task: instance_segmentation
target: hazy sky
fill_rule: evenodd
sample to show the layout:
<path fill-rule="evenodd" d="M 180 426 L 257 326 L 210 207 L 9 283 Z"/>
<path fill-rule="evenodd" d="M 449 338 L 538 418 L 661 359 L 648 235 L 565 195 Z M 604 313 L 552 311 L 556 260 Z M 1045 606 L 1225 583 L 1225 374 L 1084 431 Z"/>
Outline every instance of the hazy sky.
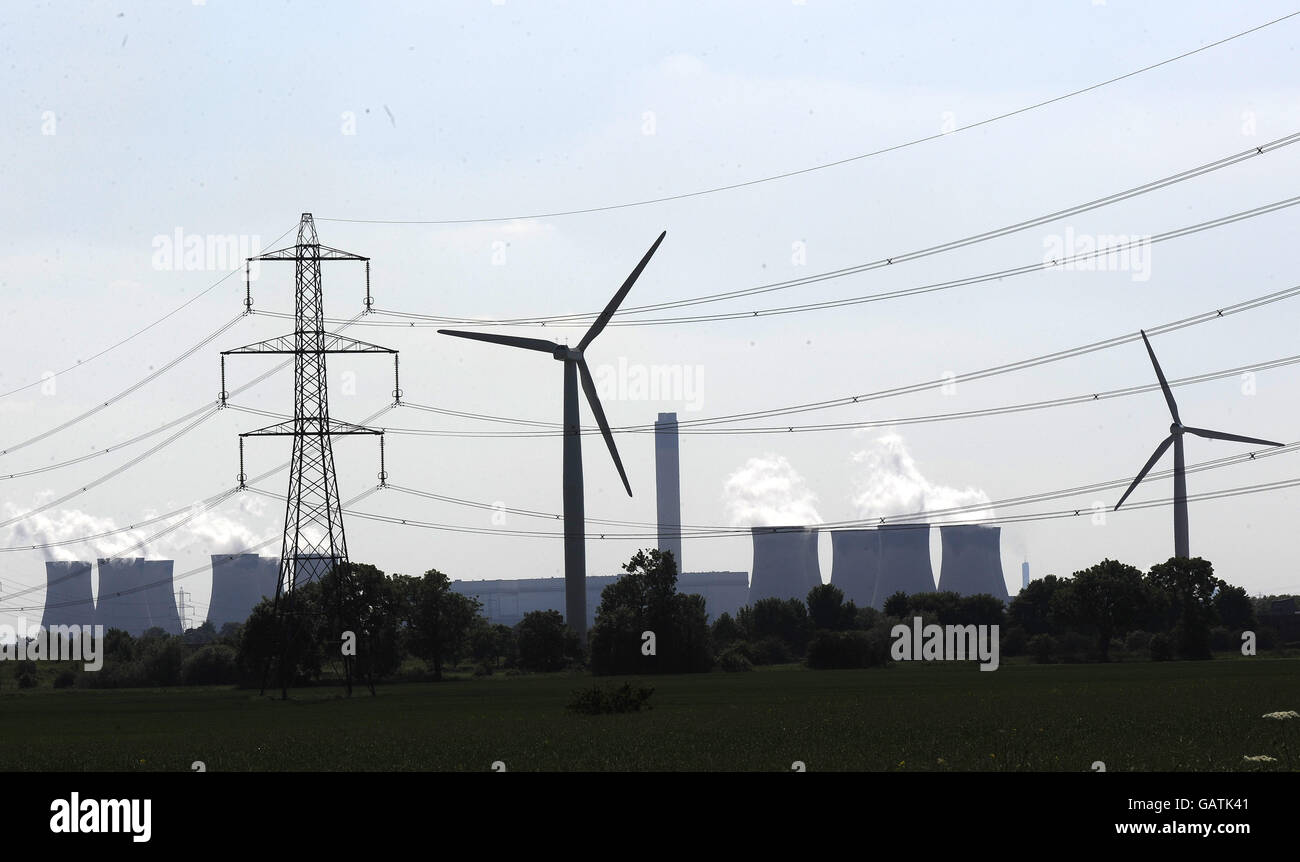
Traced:
<path fill-rule="evenodd" d="M 933 5 L 802 2 L 666 3 L 457 2 L 360 4 L 206 2 L 5 5 L 0 15 L 4 70 L 0 174 L 9 204 L 0 214 L 0 393 L 87 359 L 197 295 L 224 274 L 217 259 L 160 265 L 158 238 L 236 235 L 263 249 L 312 211 L 323 243 L 371 257 L 376 308 L 423 314 L 496 318 L 599 310 L 661 230 L 669 234 L 626 303 L 638 305 L 737 290 L 889 257 L 1050 213 L 1300 132 L 1299 17 L 1121 82 L 1046 107 L 873 158 L 763 184 L 665 203 L 564 217 L 458 224 L 359 224 L 332 219 L 456 221 L 588 208 L 690 192 L 818 165 L 966 125 L 1138 69 L 1294 11 L 1285 3 L 954 3 Z M 613 426 L 642 425 L 673 409 L 685 420 L 781 407 L 934 380 L 1134 332 L 1299 284 L 1292 265 L 1297 210 L 1288 209 L 1151 246 L 1120 271 L 1048 271 L 887 301 L 757 319 L 608 328 L 588 351 Z M 1015 497 L 1134 476 L 1170 425 L 1158 391 L 1113 400 L 984 418 L 814 433 L 682 436 L 683 521 L 692 524 L 833 521 Z M 1154 235 L 1288 198 L 1300 190 L 1300 147 L 1290 147 L 1147 196 L 927 259 L 760 295 L 649 316 L 745 311 L 873 294 L 1032 264 L 1094 237 Z M 286 319 L 248 316 L 152 383 L 87 420 L 0 458 L 0 522 L 77 490 L 168 436 L 25 478 L 2 477 L 82 456 L 166 423 L 215 400 L 219 351 L 291 331 Z M 0 531 L 3 547 L 88 535 L 190 505 L 235 484 L 239 433 L 276 420 L 227 409 L 115 479 Z M 374 314 L 348 334 L 400 349 L 406 400 L 450 410 L 552 423 L 561 419 L 561 366 L 546 356 L 451 339 Z M 388 435 L 390 482 L 462 500 L 543 512 L 561 511 L 560 438 Z M 154 329 L 53 381 L 0 398 L 0 450 L 89 410 L 185 351 L 242 310 L 242 275 L 235 275 Z M 754 423 L 761 426 L 885 420 L 1025 403 L 1155 382 L 1140 342 L 1015 374 Z M 349 519 L 351 558 L 409 574 L 435 567 L 458 579 L 562 575 L 559 539 L 458 533 Z M 1252 592 L 1300 591 L 1291 545 L 1298 492 L 1286 490 L 1190 504 L 1191 551 Z M 1173 553 L 1170 508 L 1005 526 L 1003 566 L 1013 589 L 1026 559 L 1036 574 L 1068 574 L 1109 555 L 1145 568 Z M 1169 378 L 1181 378 L 1293 355 L 1300 298 L 1152 339 Z M 1295 365 L 1179 388 L 1186 423 L 1292 443 L 1300 439 Z M 148 547 L 149 556 L 175 557 L 201 620 L 210 588 L 205 556 L 278 535 L 284 504 L 245 492 Z M 628 500 L 598 436 L 583 438 L 588 516 L 643 523 L 655 521 L 652 436 L 617 434 L 635 496 Z M 361 512 L 474 528 L 560 531 L 559 522 L 435 501 L 385 489 L 356 505 Z M 359 422 L 391 401 L 391 362 L 346 355 L 330 361 L 334 417 Z M 1188 475 L 1191 494 L 1300 477 L 1300 459 L 1290 454 Z M 343 438 L 334 445 L 344 498 L 376 484 L 378 448 L 370 438 Z M 742 537 L 686 539 L 686 569 L 749 570 L 751 542 Z M 363 269 L 340 262 L 324 270 L 329 316 L 348 319 L 362 310 Z M 528 429 L 399 408 L 376 421 L 390 428 L 474 432 Z M 252 287 L 257 311 L 292 311 L 292 266 L 266 263 Z M 290 412 L 292 375 L 285 370 L 234 400 L 243 407 Z M 0 553 L 2 592 L 43 582 L 42 553 Z M 610 574 L 649 538 L 588 541 L 590 573 Z M 995 510 L 997 517 L 1114 504 L 1123 488 Z M 248 441 L 250 476 L 287 460 L 287 439 Z M 672 366 L 684 384 L 669 393 L 638 392 L 635 378 L 655 366 Z M 1188 438 L 1188 464 L 1250 451 L 1250 446 Z M 273 367 L 274 357 L 233 357 L 229 389 Z M 123 546 L 122 538 L 58 549 L 57 558 L 89 558 Z M 577 341 L 582 328 L 495 330 Z M 1137 490 L 1133 502 L 1171 496 L 1166 478 Z M 40 604 L 40 590 L 0 608 Z M 822 575 L 830 574 L 830 540 L 823 536 Z M 283 494 L 284 473 L 260 484 Z"/>

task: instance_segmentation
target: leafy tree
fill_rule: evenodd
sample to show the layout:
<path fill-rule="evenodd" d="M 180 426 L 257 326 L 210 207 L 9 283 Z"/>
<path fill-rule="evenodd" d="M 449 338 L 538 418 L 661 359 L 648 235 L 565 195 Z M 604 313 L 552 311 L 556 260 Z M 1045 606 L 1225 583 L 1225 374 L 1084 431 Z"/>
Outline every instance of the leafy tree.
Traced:
<path fill-rule="evenodd" d="M 562 669 L 572 661 L 580 661 L 582 653 L 578 635 L 565 624 L 563 616 L 557 610 L 529 611 L 516 626 L 515 633 L 520 667 L 526 670 L 547 672 Z"/>
<path fill-rule="evenodd" d="M 819 584 L 809 591 L 806 600 L 810 620 L 815 630 L 841 631 L 853 628 L 858 609 L 852 601 L 845 603 L 843 591 L 831 584 Z"/>
<path fill-rule="evenodd" d="M 907 616 L 909 611 L 909 596 L 904 591 L 898 591 L 887 598 L 883 606 L 883 611 L 887 616 L 901 619 Z"/>
<path fill-rule="evenodd" d="M 1215 594 L 1213 600 L 1215 609 L 1222 624 L 1232 631 L 1253 630 L 1258 626 L 1254 610 L 1254 603 L 1244 588 L 1225 584 Z"/>
<path fill-rule="evenodd" d="M 397 586 L 374 566 L 349 562 L 335 568 L 320 580 L 322 610 L 327 623 L 323 636 L 323 647 L 331 659 L 341 658 L 347 692 L 351 695 L 354 674 L 364 679 L 372 695 L 375 693 L 374 680 L 396 670 L 400 663 L 398 644 L 398 624 L 401 605 Z M 343 638 L 349 631 L 355 639 L 355 655 L 342 653 Z"/>
<path fill-rule="evenodd" d="M 1017 626 L 1031 636 L 1039 634 L 1049 634 L 1058 629 L 1059 622 L 1052 612 L 1052 597 L 1067 581 L 1054 575 L 1049 575 L 1044 578 L 1033 580 L 1020 591 L 1007 610 L 1008 625 Z"/>
<path fill-rule="evenodd" d="M 1187 659 L 1206 659 L 1211 657 L 1210 630 L 1217 618 L 1213 599 L 1215 592 L 1225 584 L 1213 574 L 1212 564 L 1204 559 L 1172 557 L 1167 562 L 1154 565 L 1148 574 L 1148 581 L 1158 590 L 1171 598 L 1180 611 L 1174 631 L 1174 639 L 1178 656 Z"/>
<path fill-rule="evenodd" d="M 432 568 L 421 578 L 399 577 L 398 591 L 404 598 L 408 623 L 408 640 L 411 653 L 432 665 L 435 680 L 442 680 L 444 661 L 455 661 L 468 652 L 469 647 L 468 638 L 482 605 L 479 601 L 452 591 L 449 577 Z"/>
<path fill-rule="evenodd" d="M 724 612 L 713 623 L 711 629 L 711 640 L 719 650 L 724 650 L 731 645 L 745 639 L 745 631 L 729 613 Z"/>
<path fill-rule="evenodd" d="M 751 606 L 742 607 L 738 613 L 739 624 L 746 632 L 748 639 L 756 644 L 771 638 L 778 639 L 792 656 L 803 656 L 812 631 L 812 626 L 805 603 L 796 599 L 783 600 L 774 597 L 757 601 Z"/>
<path fill-rule="evenodd" d="M 1053 613 L 1079 627 L 1089 629 L 1096 633 L 1096 652 L 1102 662 L 1108 661 L 1111 638 L 1126 634 L 1144 613 L 1147 592 L 1143 584 L 1143 575 L 1137 568 L 1111 559 L 1105 559 L 1088 569 L 1076 572 L 1072 580 L 1066 582 L 1057 589 L 1050 603 Z"/>
<path fill-rule="evenodd" d="M 706 672 L 712 664 L 706 608 L 702 596 L 678 593 L 676 564 L 671 553 L 652 549 L 639 551 L 623 567 L 626 573 L 603 590 L 590 640 L 593 672 L 600 674 L 615 673 Z M 643 653 L 643 632 L 654 632 L 655 652 L 651 656 Z"/>
<path fill-rule="evenodd" d="M 182 635 L 184 642 L 188 645 L 201 645 L 213 642 L 217 639 L 217 632 L 214 624 L 210 621 L 205 620 L 200 626 L 186 630 Z"/>

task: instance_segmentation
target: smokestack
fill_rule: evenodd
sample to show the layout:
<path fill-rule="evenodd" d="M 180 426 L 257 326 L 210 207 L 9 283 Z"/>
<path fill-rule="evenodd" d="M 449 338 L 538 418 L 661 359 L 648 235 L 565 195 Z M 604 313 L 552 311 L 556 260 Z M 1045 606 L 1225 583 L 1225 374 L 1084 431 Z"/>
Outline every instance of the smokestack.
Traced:
<path fill-rule="evenodd" d="M 228 622 L 244 623 L 257 603 L 264 597 L 274 598 L 279 572 L 278 559 L 261 557 L 256 554 L 244 554 L 232 555 L 211 555 L 212 571 L 212 590 L 207 619 L 218 629 Z"/>
<path fill-rule="evenodd" d="M 753 541 L 754 557 L 749 592 L 749 605 L 765 598 L 796 599 L 804 602 L 810 589 L 821 584 L 818 558 L 818 528 L 804 527 L 752 527 L 751 532 Z"/>
<path fill-rule="evenodd" d="M 833 559 L 830 583 L 842 591 L 846 601 L 853 601 L 859 608 L 872 605 L 880 564 L 880 547 L 879 532 L 874 529 L 856 529 L 852 530 L 839 530 L 831 532 Z"/>
<path fill-rule="evenodd" d="M 139 588 L 145 583 L 143 558 L 99 558 L 98 563 L 99 586 L 95 612 L 95 625 L 102 625 L 105 631 L 115 628 L 138 637 L 148 626 L 147 599 Z"/>
<path fill-rule="evenodd" d="M 955 592 L 962 595 L 990 594 L 1004 601 L 1008 598 L 1001 562 L 1000 543 L 1000 527 L 983 525 L 941 525 L 942 557 L 939 590 Z"/>
<path fill-rule="evenodd" d="M 673 552 L 679 574 L 684 571 L 682 556 L 680 489 L 680 470 L 677 413 L 659 413 L 655 426 L 655 453 L 658 541 L 659 550 Z"/>
<path fill-rule="evenodd" d="M 41 626 L 48 631 L 53 625 L 76 626 L 92 625 L 94 621 L 94 600 L 91 579 L 92 563 L 79 561 L 47 561 L 45 565 L 47 580 L 44 609 Z"/>
<path fill-rule="evenodd" d="M 182 635 L 182 628 L 176 603 L 173 582 L 174 560 L 145 560 L 142 567 L 143 583 L 150 585 L 135 596 L 144 598 L 147 617 L 146 629 L 155 627 L 162 628 L 169 635 Z"/>
<path fill-rule="evenodd" d="M 877 609 L 882 609 L 885 602 L 891 595 L 900 591 L 908 595 L 935 590 L 930 554 L 929 535 L 930 524 L 897 524 L 878 527 L 880 548 L 880 567 L 871 605 Z"/>
<path fill-rule="evenodd" d="M 1026 561 L 1022 563 L 1022 581 L 1021 588 L 1023 589 L 1029 586 L 1030 580 L 1030 574 L 1029 563 Z"/>

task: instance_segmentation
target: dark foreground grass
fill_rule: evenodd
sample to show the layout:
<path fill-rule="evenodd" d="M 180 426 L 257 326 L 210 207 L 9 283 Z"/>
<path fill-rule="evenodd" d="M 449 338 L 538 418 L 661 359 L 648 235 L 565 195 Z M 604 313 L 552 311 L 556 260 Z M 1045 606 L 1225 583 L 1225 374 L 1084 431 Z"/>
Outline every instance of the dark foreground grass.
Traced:
<path fill-rule="evenodd" d="M 651 711 L 590 717 L 565 710 L 575 688 L 592 685 L 591 677 L 558 675 L 503 677 L 381 687 L 375 699 L 361 691 L 349 701 L 336 689 L 301 689 L 284 702 L 232 689 L 0 691 L 0 768 L 4 770 L 189 771 L 194 760 L 204 761 L 208 770 L 485 770 L 502 760 L 508 770 L 788 770 L 799 760 L 810 770 L 1087 770 L 1100 759 L 1108 770 L 1236 770 L 1259 767 L 1242 761 L 1244 755 L 1268 754 L 1287 762 L 1277 734 L 1288 731 L 1292 756 L 1300 751 L 1300 721 L 1263 721 L 1263 713 L 1300 708 L 1300 660 L 1255 658 L 1194 663 L 1130 663 L 1110 665 L 1007 665 L 995 672 L 979 672 L 974 665 L 903 665 L 864 671 L 765 670 L 751 673 L 642 678 L 654 691 Z"/>

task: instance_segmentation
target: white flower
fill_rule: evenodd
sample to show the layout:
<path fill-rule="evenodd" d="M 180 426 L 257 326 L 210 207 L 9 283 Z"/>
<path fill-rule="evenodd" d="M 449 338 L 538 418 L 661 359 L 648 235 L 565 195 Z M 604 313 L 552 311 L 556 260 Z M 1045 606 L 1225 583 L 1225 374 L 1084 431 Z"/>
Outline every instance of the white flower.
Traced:
<path fill-rule="evenodd" d="M 1268 763 L 1277 762 L 1276 758 L 1266 755 L 1258 755 L 1256 756 L 1244 756 L 1243 759 L 1249 762 L 1255 762 Z"/>
<path fill-rule="evenodd" d="M 1288 711 L 1280 711 L 1264 714 L 1262 717 L 1266 719 L 1277 720 L 1295 719 L 1300 718 L 1300 714 L 1293 710 Z"/>

